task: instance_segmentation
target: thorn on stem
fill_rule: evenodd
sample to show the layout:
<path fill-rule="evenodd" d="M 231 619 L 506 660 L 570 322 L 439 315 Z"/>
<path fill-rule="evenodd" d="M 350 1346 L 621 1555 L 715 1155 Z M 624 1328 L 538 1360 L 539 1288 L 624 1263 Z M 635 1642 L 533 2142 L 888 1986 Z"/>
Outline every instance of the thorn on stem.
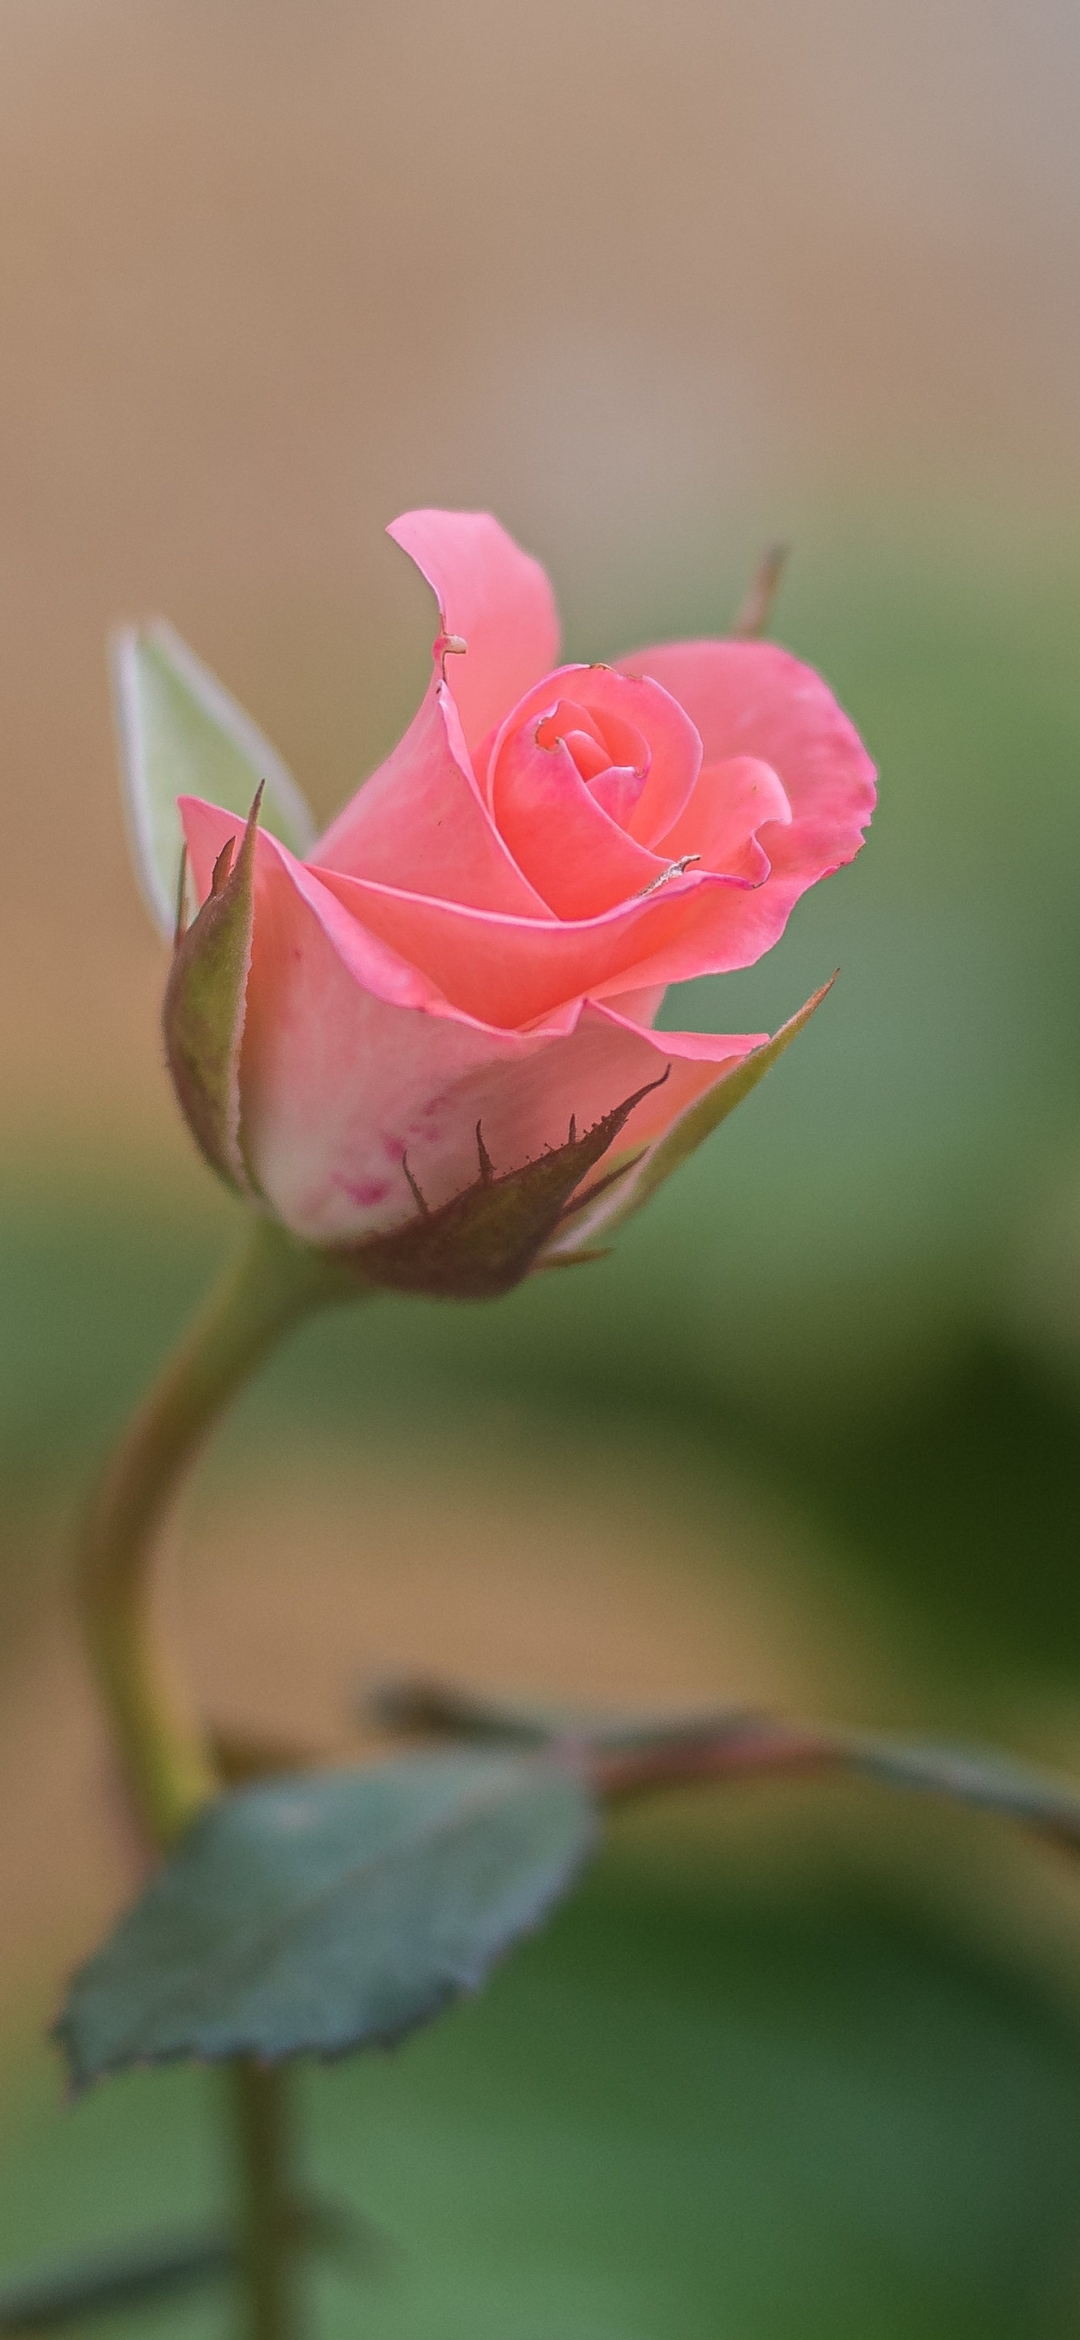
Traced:
<path fill-rule="evenodd" d="M 576 1116 L 572 1113 L 570 1117 L 569 1125 L 568 1138 L 567 1142 L 570 1146 L 577 1144 L 577 1131 Z"/>
<path fill-rule="evenodd" d="M 773 606 L 790 555 L 790 547 L 778 541 L 767 547 L 761 557 L 735 621 L 733 632 L 735 639 L 750 640 L 759 639 L 768 626 Z"/>

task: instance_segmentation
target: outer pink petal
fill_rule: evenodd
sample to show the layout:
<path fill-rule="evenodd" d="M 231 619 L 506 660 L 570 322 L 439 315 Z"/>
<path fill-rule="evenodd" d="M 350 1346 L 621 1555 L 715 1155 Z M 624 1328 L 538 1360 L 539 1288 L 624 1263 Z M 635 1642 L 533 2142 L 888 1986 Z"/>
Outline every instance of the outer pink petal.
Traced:
<path fill-rule="evenodd" d="M 788 827 L 765 826 L 759 839 L 772 867 L 767 883 L 741 900 L 729 932 L 741 935 L 741 957 L 728 963 L 748 964 L 778 939 L 794 901 L 816 880 L 854 858 L 875 804 L 875 770 L 854 728 L 819 675 L 786 652 L 767 642 L 697 641 L 644 649 L 618 661 L 622 671 L 652 677 L 679 699 L 702 736 L 706 766 L 742 755 L 759 758 L 775 770 L 789 801 L 793 817 Z"/>
<path fill-rule="evenodd" d="M 745 964 L 743 928 L 737 923 L 734 942 L 728 939 L 728 925 L 741 916 L 746 880 L 691 872 L 594 918 L 575 921 L 532 921 L 465 909 L 326 871 L 319 873 L 324 884 L 371 934 L 379 936 L 396 955 L 419 968 L 459 1013 L 505 1029 L 521 1028 L 584 996 L 603 997 Z"/>
<path fill-rule="evenodd" d="M 556 664 L 559 646 L 559 623 L 550 584 L 541 565 L 520 550 L 492 515 L 424 509 L 402 514 L 387 531 L 415 562 L 438 597 L 443 634 L 464 639 L 467 651 L 446 656 L 447 675 L 470 752 L 504 718 L 532 683 Z"/>
<path fill-rule="evenodd" d="M 657 1033 L 585 1000 L 573 1030 L 564 1037 L 520 1040 L 516 1054 L 462 1075 L 445 1097 L 446 1130 L 426 1152 L 409 1150 L 409 1162 L 428 1200 L 428 1185 L 417 1164 L 424 1158 L 433 1190 L 441 1200 L 441 1152 L 452 1129 L 455 1149 L 448 1194 L 476 1176 L 470 1141 L 478 1120 L 496 1173 L 506 1172 L 566 1139 L 572 1115 L 581 1133 L 637 1089 L 663 1080 L 632 1112 L 613 1150 L 582 1183 L 585 1190 L 619 1162 L 656 1143 L 699 1096 L 712 1087 L 721 1068 L 728 1070 L 761 1043 L 762 1035 L 729 1036 Z"/>
<path fill-rule="evenodd" d="M 723 763 L 704 766 L 683 814 L 663 842 L 663 854 L 672 861 L 694 853 L 706 869 L 747 877 L 757 886 L 769 877 L 770 861 L 757 840 L 759 830 L 767 823 L 790 824 L 793 815 L 785 792 L 774 770 L 758 758 L 738 757 Z"/>
<path fill-rule="evenodd" d="M 268 864 L 257 900 L 255 935 L 241 1067 L 242 1126 L 247 1157 L 268 1203 L 293 1231 L 317 1243 L 356 1239 L 406 1223 L 416 1208 L 402 1165 L 405 1153 L 432 1204 L 446 1199 L 476 1175 L 475 1123 L 457 1126 L 446 1108 L 446 1092 L 466 1074 L 513 1055 L 520 1042 L 455 1019 L 392 1003 L 360 982 L 283 861 Z"/>
<path fill-rule="evenodd" d="M 263 892 L 281 866 L 287 871 L 293 890 L 308 904 L 355 981 L 362 983 L 384 1000 L 401 1005 L 443 1005 L 438 989 L 422 972 L 405 961 L 353 917 L 302 863 L 266 831 L 259 831 L 256 852 L 256 924 Z M 243 825 L 233 813 L 193 798 L 178 799 L 196 897 L 202 902 L 209 892 L 214 862 L 225 844 L 242 833 Z M 249 976 L 248 1003 L 250 1008 L 253 981 Z"/>
<path fill-rule="evenodd" d="M 398 746 L 351 800 L 313 850 L 311 860 L 322 866 L 482 907 L 528 916 L 547 916 L 546 905 L 520 873 L 498 833 L 474 779 L 453 699 L 436 672 L 415 718 Z"/>
<path fill-rule="evenodd" d="M 310 910 L 351 979 L 389 1004 L 423 1007 L 431 1015 L 473 1027 L 490 1037 L 502 1035 L 499 1026 L 456 1005 L 420 967 L 411 964 L 367 926 L 354 907 L 364 889 L 334 872 L 320 873 L 301 862 L 270 833 L 260 830 L 257 841 L 256 892 L 280 867 L 286 872 L 293 890 Z M 197 799 L 181 798 L 178 802 L 185 831 L 194 883 L 201 900 L 208 894 L 214 863 L 223 846 L 241 832 L 236 815 Z M 541 1021 L 544 1036 L 562 1035 L 573 1028 L 580 1001 L 559 1002 Z M 418 896 L 393 896 L 391 889 L 372 888 L 373 897 L 417 903 Z M 547 933 L 551 924 L 537 921 L 531 931 Z M 432 910 L 452 911 L 456 906 L 431 903 Z M 464 919 L 488 914 L 460 911 Z M 338 898 L 352 890 L 352 902 Z M 528 922 L 505 920 L 515 928 Z"/>
<path fill-rule="evenodd" d="M 639 1026 L 650 1027 L 654 1025 L 668 987 L 661 983 L 624 993 L 608 995 L 605 1000 L 605 1010 Z"/>
<path fill-rule="evenodd" d="M 259 960 L 242 1065 L 245 1144 L 264 1193 L 287 1224 L 310 1241 L 348 1242 L 407 1223 L 416 1207 L 402 1167 L 404 1156 L 428 1204 L 435 1208 L 476 1180 L 478 1122 L 497 1173 L 517 1166 L 566 1139 L 571 1114 L 582 1130 L 672 1063 L 672 1075 L 656 1098 L 643 1100 L 620 1141 L 621 1148 L 648 1143 L 715 1078 L 714 1062 L 674 1055 L 665 1036 L 641 1033 L 586 1006 L 567 1037 L 493 1035 L 468 1025 L 388 1005 L 354 983 L 300 896 L 287 903 L 284 872 L 262 931 L 274 964 L 269 982 L 262 981 Z M 725 1043 L 729 1058 L 746 1052 L 752 1041 Z M 282 924 L 287 924 L 291 949 L 280 951 Z"/>

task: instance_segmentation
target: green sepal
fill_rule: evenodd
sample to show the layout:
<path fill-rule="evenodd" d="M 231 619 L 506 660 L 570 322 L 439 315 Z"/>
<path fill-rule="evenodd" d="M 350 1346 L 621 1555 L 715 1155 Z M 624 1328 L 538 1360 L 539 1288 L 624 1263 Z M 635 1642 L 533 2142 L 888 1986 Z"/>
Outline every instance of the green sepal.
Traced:
<path fill-rule="evenodd" d="M 597 1808 L 575 1767 L 546 1754 L 447 1751 L 357 1768 L 302 1775 L 223 1794 L 199 1815 L 107 1943 L 76 1975 L 58 2030 L 76 2087 L 140 2062 L 249 2056 L 272 2063 L 307 2051 L 326 2057 L 396 2040 L 480 1984 L 495 1961 L 565 1893 L 595 1839 Z"/>
<path fill-rule="evenodd" d="M 637 1104 L 668 1077 L 666 1073 L 628 1097 L 579 1138 L 573 1128 L 566 1142 L 507 1174 L 496 1175 L 488 1162 L 479 1126 L 476 1132 L 481 1173 L 471 1185 L 439 1208 L 428 1210 L 416 1187 L 417 1215 L 402 1227 L 333 1253 L 368 1285 L 435 1297 L 475 1300 L 498 1297 L 516 1286 L 529 1272 L 566 1217 L 588 1205 L 614 1179 L 626 1175 L 636 1156 L 596 1183 L 583 1199 L 576 1193 L 582 1181 L 607 1152 Z"/>
<path fill-rule="evenodd" d="M 784 1024 L 770 1040 L 744 1058 L 727 1078 L 720 1081 L 676 1122 L 647 1157 L 619 1218 L 639 1209 L 657 1189 L 752 1092 L 805 1027 L 836 981 L 835 974 Z"/>
<path fill-rule="evenodd" d="M 119 634 L 112 645 L 114 698 L 128 820 L 139 881 L 155 924 L 171 938 L 181 877 L 183 834 L 176 799 L 190 794 L 244 816 L 259 785 L 265 788 L 263 824 L 302 859 L 311 850 L 316 828 L 304 798 L 276 751 L 213 675 L 166 624 L 160 622 Z"/>
<path fill-rule="evenodd" d="M 768 1041 L 745 1056 L 686 1111 L 650 1149 L 617 1169 L 615 1176 L 625 1175 L 626 1183 L 608 1210 L 592 1212 L 592 1195 L 575 1201 L 575 1214 L 581 1212 L 581 1244 L 589 1244 L 599 1233 L 606 1237 L 641 1208 L 682 1163 L 748 1097 L 807 1024 L 836 981 L 835 973 Z M 569 1264 L 579 1256 L 576 1239 L 559 1240 L 557 1232 L 544 1265 Z"/>
<path fill-rule="evenodd" d="M 240 1192 L 253 1192 L 240 1144 L 239 1064 L 254 921 L 254 870 L 261 788 L 252 804 L 238 853 L 235 838 L 228 841 L 215 862 L 210 893 L 188 930 L 178 933 L 163 1002 L 162 1020 L 169 1069 L 185 1118 L 209 1164 Z"/>

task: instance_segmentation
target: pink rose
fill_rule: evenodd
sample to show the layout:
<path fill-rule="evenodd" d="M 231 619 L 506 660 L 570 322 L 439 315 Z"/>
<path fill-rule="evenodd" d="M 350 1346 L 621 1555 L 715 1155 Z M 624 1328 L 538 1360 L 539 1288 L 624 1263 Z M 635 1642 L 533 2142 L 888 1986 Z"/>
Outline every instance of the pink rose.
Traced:
<path fill-rule="evenodd" d="M 298 1235 L 316 1246 L 373 1246 L 366 1258 L 398 1260 L 409 1229 L 471 1191 L 561 1155 L 570 1189 L 525 1264 L 570 1254 L 634 1199 L 725 1110 L 724 1092 L 765 1037 L 652 1031 L 667 983 L 750 965 L 778 938 L 800 893 L 856 854 L 874 804 L 874 770 L 853 728 L 818 675 L 770 643 L 703 640 L 638 651 L 611 666 L 558 666 L 559 626 L 547 577 L 489 515 L 416 510 L 389 530 L 431 583 L 441 610 L 431 683 L 408 733 L 302 861 L 262 828 L 212 885 L 215 864 L 238 835 L 237 815 L 190 795 L 179 799 L 192 877 L 203 911 L 186 937 L 172 991 L 170 1055 L 185 1107 L 210 1158 Z M 249 908 L 233 936 L 235 1010 L 205 1102 L 199 1038 L 179 1030 L 193 952 L 206 954 L 242 879 Z M 567 1140 L 609 1124 L 616 1177 L 584 1212 L 565 1213 L 592 1164 L 567 1154 Z"/>

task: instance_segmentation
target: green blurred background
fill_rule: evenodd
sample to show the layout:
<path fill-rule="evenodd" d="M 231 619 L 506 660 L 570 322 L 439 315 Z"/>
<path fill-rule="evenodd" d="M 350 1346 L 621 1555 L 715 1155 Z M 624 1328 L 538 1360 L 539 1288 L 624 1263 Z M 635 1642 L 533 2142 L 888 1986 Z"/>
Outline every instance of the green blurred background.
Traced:
<path fill-rule="evenodd" d="M 266 1373 L 193 1490 L 174 1539 L 171 1616 L 203 1699 L 221 1723 L 352 1747 L 359 1686 L 399 1666 L 619 1703 L 737 1699 L 995 1740 L 1080 1771 L 1076 1462 L 1080 1391 L 1080 680 L 1078 19 L 1063 0 L 762 0 L 758 3 L 428 0 L 0 0 L 0 694 L 3 754 L 0 1311 L 2 1450 L 0 2265 L 189 2217 L 223 2192 L 211 2075 L 136 2076 L 66 2110 L 56 2061 L 36 2043 L 71 1967 L 131 1887 L 132 1859 L 68 1616 L 66 1539 L 92 1459 L 236 1232 L 180 1129 L 159 1060 L 160 955 L 132 889 L 116 799 L 101 641 L 114 619 L 162 609 L 250 707 L 327 814 L 396 737 L 423 683 L 432 614 L 381 526 L 416 502 L 492 506 L 553 571 L 574 656 L 727 624 L 763 541 L 795 544 L 776 631 L 826 672 L 882 766 L 882 808 L 863 859 L 807 900 L 765 965 L 669 1000 L 671 1021 L 774 1026 L 839 963 L 840 984 L 771 1081 L 592 1272 L 541 1281 L 491 1310 L 388 1306 L 314 1326 Z M 393 2238 L 360 2290 L 326 2279 L 324 2329 L 414 2340 L 1055 2340 L 1080 2322 L 1080 1884 L 996 1826 L 862 1791 L 790 1787 L 683 1798 L 626 1825 L 585 1892 L 482 1998 L 394 2056 L 309 2075 L 312 2164 Z M 221 2303 L 158 2316 L 163 2334 L 221 2331 Z"/>

